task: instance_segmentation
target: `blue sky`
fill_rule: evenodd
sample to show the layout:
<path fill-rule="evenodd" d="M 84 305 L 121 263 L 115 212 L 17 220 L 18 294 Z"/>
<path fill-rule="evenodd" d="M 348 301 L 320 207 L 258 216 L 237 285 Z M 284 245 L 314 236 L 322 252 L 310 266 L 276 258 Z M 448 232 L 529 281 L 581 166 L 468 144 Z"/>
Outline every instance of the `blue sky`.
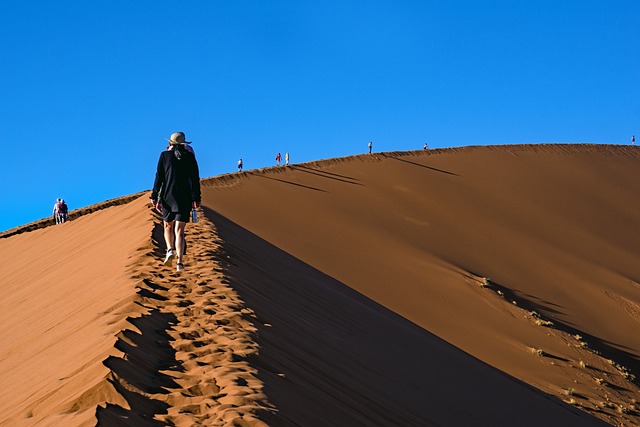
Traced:
<path fill-rule="evenodd" d="M 157 158 L 171 132 L 184 131 L 195 149 L 203 178 L 234 171 L 241 156 L 247 170 L 272 165 L 276 152 L 290 152 L 292 163 L 363 153 L 370 139 L 377 151 L 420 149 L 426 141 L 432 148 L 473 145 L 555 142 L 629 143 L 632 134 L 640 134 L 640 0 L 601 0 L 355 1 L 351 0 L 323 2 L 247 0 L 141 1 L 23 1 L 4 2 L 0 16 L 1 81 L 0 126 L 4 139 L 0 231 L 49 216 L 56 197 L 64 197 L 72 209 L 152 188 Z"/>

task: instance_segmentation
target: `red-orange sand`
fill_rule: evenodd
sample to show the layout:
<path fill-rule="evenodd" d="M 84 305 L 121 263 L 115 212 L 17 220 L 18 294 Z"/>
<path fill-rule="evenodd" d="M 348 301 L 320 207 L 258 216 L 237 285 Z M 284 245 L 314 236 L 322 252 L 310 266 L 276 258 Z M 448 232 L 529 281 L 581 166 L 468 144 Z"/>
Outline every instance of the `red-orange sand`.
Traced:
<path fill-rule="evenodd" d="M 46 227 L 44 221 L 0 237 L 0 425 L 105 426 L 215 425 L 242 426 L 537 426 L 640 425 L 640 280 L 640 149 L 628 146 L 584 145 L 482 146 L 478 147 L 365 155 L 232 174 L 203 180 L 201 222 L 188 225 L 186 270 L 180 273 L 161 265 L 164 247 L 161 222 L 148 203 L 147 194 L 104 205 L 102 210 L 79 212 L 67 224 Z"/>

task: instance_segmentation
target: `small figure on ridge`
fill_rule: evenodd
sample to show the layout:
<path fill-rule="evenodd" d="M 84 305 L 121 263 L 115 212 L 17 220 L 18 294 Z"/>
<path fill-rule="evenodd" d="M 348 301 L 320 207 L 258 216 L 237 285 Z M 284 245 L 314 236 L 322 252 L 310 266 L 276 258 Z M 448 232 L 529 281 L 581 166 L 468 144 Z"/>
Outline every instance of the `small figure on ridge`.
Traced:
<path fill-rule="evenodd" d="M 68 208 L 64 200 L 59 197 L 54 205 L 53 212 L 53 216 L 56 224 L 61 224 L 66 222 L 68 213 Z"/>

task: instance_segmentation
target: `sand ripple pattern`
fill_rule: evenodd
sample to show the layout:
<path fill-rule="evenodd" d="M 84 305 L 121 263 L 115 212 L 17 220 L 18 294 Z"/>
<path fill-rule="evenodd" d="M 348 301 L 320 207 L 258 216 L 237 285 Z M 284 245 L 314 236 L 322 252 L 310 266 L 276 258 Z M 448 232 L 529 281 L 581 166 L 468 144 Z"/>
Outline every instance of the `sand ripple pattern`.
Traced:
<path fill-rule="evenodd" d="M 203 216 L 199 223 L 189 225 L 187 237 L 189 246 L 185 261 L 186 269 L 180 273 L 161 265 L 158 248 L 148 254 L 147 261 L 141 265 L 138 303 L 148 309 L 142 316 L 128 319 L 131 328 L 121 332 L 116 347 L 124 354 L 120 357 L 111 357 L 103 363 L 112 370 L 109 380 L 128 405 L 112 403 L 99 407 L 96 414 L 100 426 L 120 425 L 153 426 L 266 426 L 257 416 L 258 411 L 271 409 L 262 390 L 263 385 L 256 377 L 257 370 L 248 363 L 249 357 L 257 355 L 258 347 L 252 338 L 256 328 L 252 325 L 253 312 L 246 307 L 224 277 L 218 262 L 224 256 L 213 224 Z M 155 226 L 154 239 L 161 239 L 162 227 L 158 219 Z"/>

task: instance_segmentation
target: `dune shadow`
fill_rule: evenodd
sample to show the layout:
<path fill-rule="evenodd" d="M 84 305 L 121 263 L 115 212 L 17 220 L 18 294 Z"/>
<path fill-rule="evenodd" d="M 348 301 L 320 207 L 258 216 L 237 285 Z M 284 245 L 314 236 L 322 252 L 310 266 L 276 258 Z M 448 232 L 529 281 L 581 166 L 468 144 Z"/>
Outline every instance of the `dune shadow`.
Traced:
<path fill-rule="evenodd" d="M 291 169 L 317 176 L 342 182 L 349 184 L 363 186 L 364 184 L 357 182 L 358 180 L 352 177 L 347 176 L 329 172 L 319 169 L 315 169 L 307 166 L 301 165 L 289 165 Z"/>
<path fill-rule="evenodd" d="M 297 183 L 290 181 L 285 180 L 272 177 L 263 175 L 256 175 L 256 176 L 261 178 L 268 179 L 276 181 L 295 186 L 301 187 L 307 189 L 326 193 L 327 191 L 322 189 Z"/>
<path fill-rule="evenodd" d="M 165 423 L 155 420 L 151 416 L 139 415 L 117 405 L 108 404 L 104 407 L 98 406 L 96 412 L 96 426 L 109 427 L 164 427 Z M 126 397 L 130 392 L 116 382 L 110 381 L 119 393 Z M 131 402 L 134 404 L 144 404 L 143 400 L 150 400 L 139 394 L 138 399 L 132 398 Z"/>
<path fill-rule="evenodd" d="M 167 332 L 178 322 L 175 315 L 157 308 L 147 307 L 149 312 L 138 317 L 128 317 L 127 321 L 133 328 L 121 330 L 114 347 L 123 353 L 122 357 L 110 356 L 102 362 L 111 372 L 108 379 L 115 389 L 126 401 L 130 410 L 115 404 L 100 405 L 96 410 L 97 426 L 160 426 L 165 425 L 155 419 L 156 415 L 166 414 L 170 405 L 166 403 L 148 396 L 156 394 L 168 394 L 170 389 L 181 388 L 167 372 L 182 372 L 182 366 L 176 358 L 176 352 L 171 345 L 172 338 Z M 161 301 L 167 299 L 156 293 L 164 288 L 147 279 L 139 286 L 138 295 L 152 301 Z"/>
<path fill-rule="evenodd" d="M 165 253 L 166 249 L 166 245 L 164 237 L 164 228 L 162 220 L 160 213 L 153 209 L 153 215 L 155 219 L 151 237 L 152 243 L 154 248 L 152 253 L 155 258 L 161 258 Z"/>
<path fill-rule="evenodd" d="M 257 355 L 247 358 L 265 387 L 263 391 L 273 408 L 258 412 L 259 418 L 271 426 L 342 426 L 369 425 L 388 426 L 473 425 L 477 426 L 514 425 L 524 426 L 553 425 L 581 426 L 606 424 L 598 419 L 484 363 L 272 244 L 211 209 L 204 206 L 203 212 L 215 225 L 221 240 L 218 259 L 225 279 L 252 312 L 246 315 L 256 329 L 254 339 L 260 348 Z"/>
<path fill-rule="evenodd" d="M 393 156 L 389 156 L 382 154 L 380 154 L 386 158 L 406 163 L 426 169 L 437 172 L 449 175 L 457 176 L 459 177 L 460 175 L 456 173 L 428 166 L 415 162 L 397 157 Z"/>
<path fill-rule="evenodd" d="M 569 359 L 558 356 L 547 352 L 544 352 L 544 357 L 550 359 L 556 360 L 564 362 L 569 362 Z"/>

